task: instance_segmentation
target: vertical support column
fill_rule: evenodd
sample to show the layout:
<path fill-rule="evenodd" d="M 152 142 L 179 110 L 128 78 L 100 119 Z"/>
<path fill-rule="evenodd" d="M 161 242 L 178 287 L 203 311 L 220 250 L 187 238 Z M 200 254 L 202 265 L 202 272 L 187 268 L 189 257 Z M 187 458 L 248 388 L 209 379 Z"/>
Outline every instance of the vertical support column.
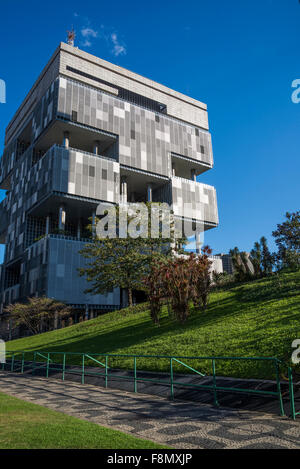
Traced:
<path fill-rule="evenodd" d="M 77 239 L 79 240 L 81 237 L 81 219 L 79 218 L 77 225 Z"/>
<path fill-rule="evenodd" d="M 121 302 L 122 308 L 124 308 L 128 306 L 128 293 L 127 289 L 123 289 L 122 287 L 121 292 Z"/>
<path fill-rule="evenodd" d="M 172 176 L 176 176 L 176 174 L 175 163 L 172 163 Z"/>
<path fill-rule="evenodd" d="M 46 222 L 45 235 L 47 236 L 49 234 L 50 228 L 50 217 L 48 214 L 46 217 Z"/>
<path fill-rule="evenodd" d="M 66 218 L 66 212 L 64 204 L 59 207 L 59 230 L 65 230 Z"/>
<path fill-rule="evenodd" d="M 65 148 L 69 148 L 70 140 L 70 135 L 68 131 L 65 131 L 64 134 L 63 145 Z"/>
<path fill-rule="evenodd" d="M 97 141 L 94 141 L 93 148 L 93 153 L 97 155 L 101 154 L 100 153 L 100 145 L 99 147 L 100 143 L 99 140 L 95 140 Z"/>
<path fill-rule="evenodd" d="M 191 169 L 191 180 L 196 181 L 197 180 L 196 177 L 196 170 L 195 169 Z"/>
<path fill-rule="evenodd" d="M 197 254 L 201 254 L 201 235 L 200 231 L 196 231 L 195 240 L 196 238 L 196 252 Z"/>
<path fill-rule="evenodd" d="M 147 200 L 148 202 L 152 202 L 152 185 L 150 182 L 147 186 Z"/>
<path fill-rule="evenodd" d="M 88 320 L 89 318 L 89 306 L 90 305 L 86 304 L 85 309 L 85 320 Z"/>
<path fill-rule="evenodd" d="M 126 176 L 122 176 L 121 183 L 121 203 L 126 204 L 128 200 L 127 199 L 127 178 Z"/>
<path fill-rule="evenodd" d="M 92 236 L 95 237 L 96 235 L 96 212 L 97 211 L 93 210 L 92 215 Z"/>

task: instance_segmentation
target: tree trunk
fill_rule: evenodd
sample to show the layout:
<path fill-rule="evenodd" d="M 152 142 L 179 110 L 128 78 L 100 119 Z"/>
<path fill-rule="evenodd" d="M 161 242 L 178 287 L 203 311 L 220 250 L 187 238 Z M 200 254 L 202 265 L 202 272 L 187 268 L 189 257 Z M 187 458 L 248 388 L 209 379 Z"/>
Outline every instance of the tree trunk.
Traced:
<path fill-rule="evenodd" d="M 128 288 L 128 297 L 129 307 L 132 307 L 133 305 L 132 293 L 132 289 L 130 288 Z"/>

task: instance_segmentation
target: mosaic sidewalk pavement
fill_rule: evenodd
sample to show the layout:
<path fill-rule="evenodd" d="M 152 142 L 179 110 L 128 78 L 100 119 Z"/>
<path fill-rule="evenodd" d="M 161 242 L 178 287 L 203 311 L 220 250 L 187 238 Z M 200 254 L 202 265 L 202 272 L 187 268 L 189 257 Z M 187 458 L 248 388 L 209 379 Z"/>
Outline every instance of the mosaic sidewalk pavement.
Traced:
<path fill-rule="evenodd" d="M 177 401 L 171 402 L 162 397 L 137 394 L 110 389 L 106 390 L 89 384 L 85 385 L 57 380 L 5 372 L 0 372 L 0 391 L 27 401 L 86 420 L 176 448 L 189 449 L 201 448 L 212 449 L 262 448 L 266 449 L 277 448 L 288 448 L 293 449 L 300 448 L 300 421 L 293 421 L 285 417 L 279 417 L 259 412 L 239 411 L 225 408 L 217 409 L 212 406 L 184 401 Z"/>

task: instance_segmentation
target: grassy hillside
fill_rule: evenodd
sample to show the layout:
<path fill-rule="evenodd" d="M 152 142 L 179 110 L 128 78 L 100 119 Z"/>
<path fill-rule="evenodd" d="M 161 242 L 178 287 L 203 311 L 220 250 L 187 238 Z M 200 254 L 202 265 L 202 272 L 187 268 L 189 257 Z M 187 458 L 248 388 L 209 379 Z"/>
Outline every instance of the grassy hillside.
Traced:
<path fill-rule="evenodd" d="M 169 319 L 166 310 L 163 314 L 160 327 L 154 326 L 149 318 L 149 310 L 134 314 L 122 311 L 104 315 L 95 319 L 66 328 L 23 339 L 16 340 L 8 343 L 8 350 L 32 350 L 107 353 L 175 355 L 204 356 L 275 356 L 279 358 L 289 357 L 292 351 L 291 344 L 295 338 L 300 338 L 300 272 L 284 274 L 240 285 L 233 288 L 215 292 L 211 295 L 209 307 L 205 312 L 194 310 L 185 325 L 174 323 Z M 265 363 L 224 361 L 217 364 L 217 374 L 226 376 L 247 377 L 273 377 L 273 369 Z M 137 363 L 139 369 L 150 370 L 168 370 L 168 359 L 140 358 Z M 206 361 L 189 362 L 194 367 L 207 373 L 211 372 L 211 363 Z M 132 368 L 132 359 L 114 359 L 110 365 Z M 182 367 L 177 370 L 185 371 Z"/>

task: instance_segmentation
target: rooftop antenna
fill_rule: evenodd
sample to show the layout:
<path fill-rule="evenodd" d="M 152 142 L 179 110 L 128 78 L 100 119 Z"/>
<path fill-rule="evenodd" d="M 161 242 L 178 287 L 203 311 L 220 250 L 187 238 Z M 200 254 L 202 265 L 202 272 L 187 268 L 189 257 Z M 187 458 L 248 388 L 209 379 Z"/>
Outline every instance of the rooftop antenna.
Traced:
<path fill-rule="evenodd" d="M 74 48 L 74 43 L 76 35 L 72 25 L 72 29 L 71 31 L 67 31 L 68 35 L 67 40 L 68 45 L 73 46 Z"/>

